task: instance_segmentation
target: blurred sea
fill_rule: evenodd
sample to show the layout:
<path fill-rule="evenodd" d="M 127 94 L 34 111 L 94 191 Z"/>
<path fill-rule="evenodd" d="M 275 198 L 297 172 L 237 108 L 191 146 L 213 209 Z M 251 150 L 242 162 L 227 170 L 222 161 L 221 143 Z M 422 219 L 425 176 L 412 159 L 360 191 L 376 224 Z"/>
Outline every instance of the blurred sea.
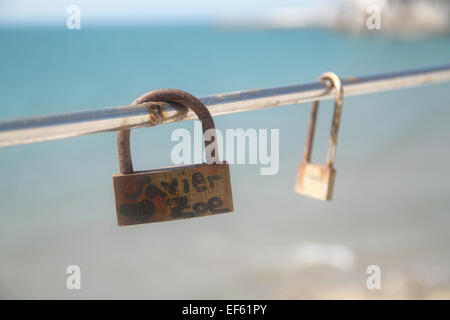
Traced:
<path fill-rule="evenodd" d="M 117 227 L 111 175 L 118 172 L 115 132 L 0 149 L 0 298 L 387 298 L 450 298 L 450 178 L 449 155 L 450 88 L 448 83 L 345 99 L 336 160 L 337 176 L 333 201 L 326 203 L 299 196 L 294 191 L 295 175 L 302 155 L 309 111 L 307 104 L 216 117 L 217 128 L 280 128 L 280 172 L 274 176 L 259 176 L 259 165 L 232 165 L 231 170 L 235 212 L 218 216 L 131 227 Z M 371 74 L 449 63 L 450 38 L 445 36 L 410 40 L 399 40 L 376 37 L 359 37 L 322 30 L 233 31 L 204 26 L 172 27 L 107 27 L 83 26 L 81 30 L 58 28 L 0 28 L 0 120 L 124 105 L 148 90 L 165 87 L 179 88 L 200 96 L 215 93 L 316 81 L 322 72 L 333 71 L 343 77 Z M 179 127 L 193 129 L 193 122 L 133 130 L 132 146 L 135 167 L 142 170 L 170 165 L 171 131 Z M 331 102 L 321 103 L 313 161 L 324 161 L 332 109 Z M 382 273 L 382 290 L 369 291 L 366 287 L 366 268 L 373 264 L 380 266 Z M 82 289 L 69 291 L 66 287 L 66 266 L 78 264 L 82 271 Z"/>

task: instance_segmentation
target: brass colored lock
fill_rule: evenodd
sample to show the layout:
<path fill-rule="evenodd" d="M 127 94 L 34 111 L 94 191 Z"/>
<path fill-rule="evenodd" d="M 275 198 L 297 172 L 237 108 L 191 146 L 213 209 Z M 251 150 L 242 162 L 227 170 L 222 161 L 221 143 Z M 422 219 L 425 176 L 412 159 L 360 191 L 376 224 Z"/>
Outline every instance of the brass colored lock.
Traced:
<path fill-rule="evenodd" d="M 216 137 L 213 141 L 205 141 L 205 146 L 214 143 L 215 147 L 209 156 L 207 152 L 207 163 L 201 164 L 176 166 L 144 171 L 133 172 L 130 151 L 130 129 L 118 131 L 118 145 L 120 169 L 120 174 L 113 175 L 113 181 L 118 222 L 119 226 L 157 222 L 219 214 L 233 211 L 233 205 L 229 167 L 227 163 L 217 163 L 215 152 L 217 145 Z M 161 89 L 152 91 L 135 100 L 133 104 L 139 104 L 151 101 L 175 102 L 191 109 L 196 113 L 202 123 L 203 133 L 210 129 L 215 130 L 214 122 L 208 110 L 200 100 L 184 91 L 172 89 Z"/>
<path fill-rule="evenodd" d="M 320 78 L 321 82 L 327 85 L 330 91 L 334 86 L 336 94 L 335 106 L 330 139 L 328 148 L 326 164 L 323 165 L 310 162 L 315 129 L 316 120 L 319 102 L 314 100 L 312 107 L 309 121 L 307 137 L 304 154 L 304 159 L 300 164 L 297 178 L 296 191 L 297 193 L 321 200 L 331 200 L 332 197 L 336 171 L 333 166 L 335 158 L 337 139 L 343 100 L 343 88 L 340 80 L 338 76 L 331 72 L 326 72 Z"/>

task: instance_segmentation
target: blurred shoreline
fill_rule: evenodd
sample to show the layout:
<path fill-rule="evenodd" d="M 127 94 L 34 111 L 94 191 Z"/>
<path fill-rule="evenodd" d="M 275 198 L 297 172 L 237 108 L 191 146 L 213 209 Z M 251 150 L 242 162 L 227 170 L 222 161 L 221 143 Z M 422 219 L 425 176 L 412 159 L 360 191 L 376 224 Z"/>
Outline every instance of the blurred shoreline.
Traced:
<path fill-rule="evenodd" d="M 264 14 L 256 14 L 252 17 L 244 16 L 222 17 L 217 24 L 222 28 L 231 29 L 289 29 L 322 28 L 337 30 L 354 34 L 370 34 L 400 37 L 411 37 L 424 36 L 432 34 L 450 34 L 450 2 L 444 1 L 413 0 L 409 1 L 397 0 L 372 0 L 368 1 L 354 0 L 340 0 L 328 3 L 318 2 L 317 4 L 300 7 L 280 7 Z M 379 13 L 380 29 L 369 29 L 367 23 L 371 16 L 375 17 Z"/>

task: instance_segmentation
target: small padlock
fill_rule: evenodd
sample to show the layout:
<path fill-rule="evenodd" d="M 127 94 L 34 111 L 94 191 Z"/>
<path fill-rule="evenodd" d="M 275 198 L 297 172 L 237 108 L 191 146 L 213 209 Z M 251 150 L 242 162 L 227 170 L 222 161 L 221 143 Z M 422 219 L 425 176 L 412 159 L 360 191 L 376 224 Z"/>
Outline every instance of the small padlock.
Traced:
<path fill-rule="evenodd" d="M 233 211 L 232 191 L 228 163 L 220 163 L 216 157 L 217 143 L 216 138 L 212 141 L 205 141 L 205 147 L 211 143 L 215 144 L 212 153 L 206 154 L 208 163 L 191 165 L 176 166 L 144 171 L 133 172 L 130 150 L 130 129 L 118 131 L 118 145 L 120 169 L 120 174 L 113 175 L 113 181 L 118 222 L 119 226 L 157 222 L 219 214 Z M 216 129 L 211 115 L 205 105 L 197 98 L 183 91 L 174 89 L 161 89 L 152 91 L 136 99 L 132 104 L 140 104 L 151 101 L 173 102 L 186 106 L 195 112 L 202 124 L 203 132 Z M 215 131 L 211 135 L 215 137 Z"/>
<path fill-rule="evenodd" d="M 336 97 L 332 125 L 331 133 L 327 155 L 327 161 L 325 165 L 316 164 L 310 162 L 315 129 L 316 120 L 319 102 L 314 100 L 312 107 L 309 121 L 307 137 L 304 154 L 304 159 L 300 164 L 297 178 L 296 191 L 297 193 L 321 200 L 331 200 L 332 197 L 336 171 L 333 167 L 335 158 L 337 139 L 343 100 L 343 89 L 340 78 L 335 73 L 327 72 L 320 77 L 321 82 L 328 86 L 328 91 L 334 87 L 336 93 Z"/>

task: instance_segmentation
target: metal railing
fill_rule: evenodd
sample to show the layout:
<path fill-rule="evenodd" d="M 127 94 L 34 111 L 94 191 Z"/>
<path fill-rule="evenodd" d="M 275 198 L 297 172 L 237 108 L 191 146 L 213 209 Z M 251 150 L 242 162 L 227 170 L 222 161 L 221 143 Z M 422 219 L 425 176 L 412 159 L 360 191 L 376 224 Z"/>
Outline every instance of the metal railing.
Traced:
<path fill-rule="evenodd" d="M 124 106 L 88 111 L 47 116 L 26 118 L 0 122 L 0 147 L 32 143 L 42 141 L 65 138 L 135 127 L 150 126 L 186 120 L 195 119 L 196 115 L 192 112 L 173 104 L 153 102 L 131 106 Z M 320 82 L 263 89 L 258 89 L 205 96 L 200 98 L 208 108 L 212 116 L 222 115 L 307 102 L 334 98 L 334 93 L 330 91 Z M 445 65 L 427 68 L 400 72 L 349 78 L 342 79 L 345 97 L 357 95 L 398 89 L 446 81 L 450 81 L 450 65 Z M 161 112 L 155 114 L 149 106 L 159 104 Z"/>

